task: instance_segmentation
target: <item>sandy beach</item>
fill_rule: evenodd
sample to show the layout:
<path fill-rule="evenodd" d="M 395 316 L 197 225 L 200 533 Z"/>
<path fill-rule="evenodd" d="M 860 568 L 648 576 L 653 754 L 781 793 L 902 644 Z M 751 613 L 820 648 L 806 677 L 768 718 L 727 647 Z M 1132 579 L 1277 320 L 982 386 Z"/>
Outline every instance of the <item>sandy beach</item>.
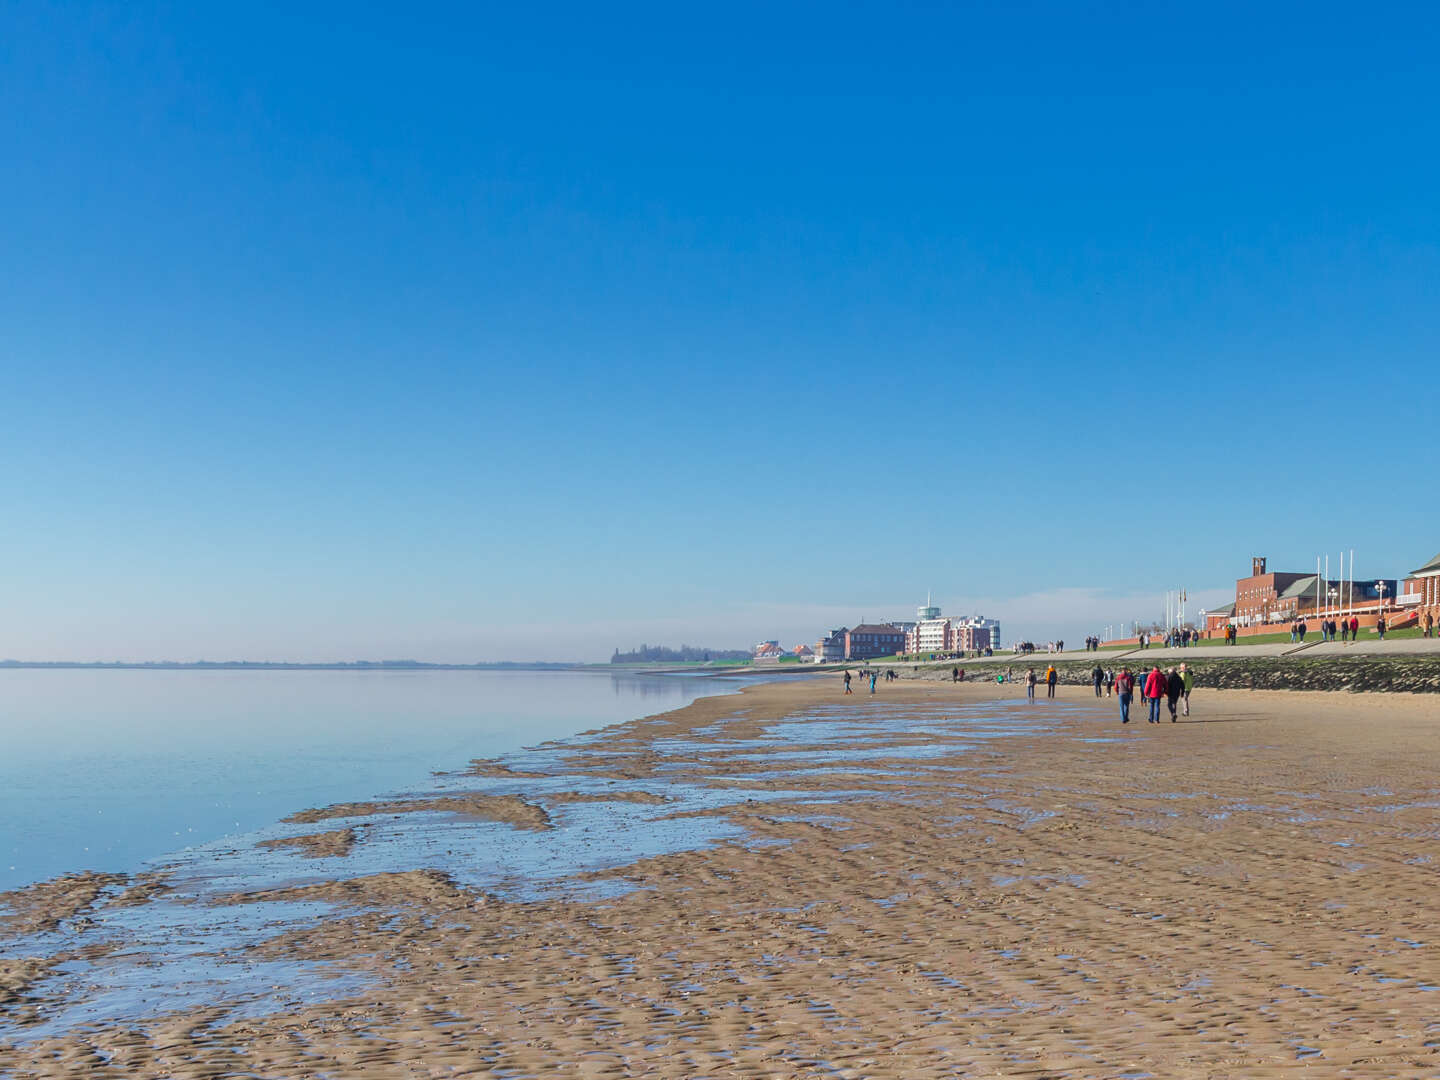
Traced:
<path fill-rule="evenodd" d="M 555 763 L 477 762 L 470 775 L 512 785 L 412 807 L 537 833 L 566 829 L 567 810 L 612 798 L 663 816 L 676 785 L 714 790 L 712 804 L 675 813 L 725 819 L 735 836 L 698 850 L 670 852 L 591 876 L 626 885 L 594 898 L 509 899 L 464 889 L 438 870 L 365 875 L 224 895 L 218 907 L 276 900 L 338 902 L 335 914 L 251 947 L 249 960 L 324 959 L 361 978 L 361 991 L 237 1021 L 224 1003 L 128 1023 L 0 1044 L 0 1072 L 17 1077 L 1104 1077 L 1433 1076 L 1440 1072 L 1440 911 L 1435 902 L 1440 836 L 1440 700 L 1433 695 L 1198 691 L 1188 721 L 1121 728 L 1113 705 L 1076 686 L 1029 706 L 1010 686 L 904 681 L 842 698 L 838 678 L 763 685 L 611 729 L 564 756 L 559 788 Z M 46 928 L 90 917 L 105 903 L 153 903 L 164 882 L 105 879 L 58 882 L 5 896 L 0 929 Z M 364 814 L 403 818 L 412 808 L 392 801 L 295 811 L 312 836 L 285 842 L 299 864 L 365 847 Z M 0 1009 L 16 1031 L 45 1011 L 43 974 L 70 956 L 0 958 Z"/>

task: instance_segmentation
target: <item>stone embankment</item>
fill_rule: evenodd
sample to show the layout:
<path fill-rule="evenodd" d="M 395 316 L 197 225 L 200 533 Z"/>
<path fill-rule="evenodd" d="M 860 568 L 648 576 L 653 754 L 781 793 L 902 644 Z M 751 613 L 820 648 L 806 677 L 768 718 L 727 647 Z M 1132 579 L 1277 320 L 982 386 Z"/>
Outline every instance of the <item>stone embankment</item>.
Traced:
<path fill-rule="evenodd" d="M 1308 690 L 1374 692 L 1440 693 L 1440 656 L 1269 657 L 1205 658 L 1190 660 L 1170 654 L 1163 659 L 1147 659 L 1143 653 L 1118 660 L 1100 654 L 1099 664 L 1119 672 L 1122 662 L 1134 672 L 1150 669 L 1158 661 L 1164 671 L 1184 661 L 1200 686 L 1219 689 Z M 1000 672 L 1007 672 L 1007 679 L 1023 680 L 1026 670 L 1033 667 L 1041 678 L 1051 662 L 1043 654 L 1028 658 L 1018 657 L 1012 662 L 960 663 L 969 679 L 993 680 Z M 1054 661 L 1060 683 L 1067 685 L 1089 685 L 1096 659 Z M 916 669 L 914 677 L 947 681 L 954 663 Z"/>

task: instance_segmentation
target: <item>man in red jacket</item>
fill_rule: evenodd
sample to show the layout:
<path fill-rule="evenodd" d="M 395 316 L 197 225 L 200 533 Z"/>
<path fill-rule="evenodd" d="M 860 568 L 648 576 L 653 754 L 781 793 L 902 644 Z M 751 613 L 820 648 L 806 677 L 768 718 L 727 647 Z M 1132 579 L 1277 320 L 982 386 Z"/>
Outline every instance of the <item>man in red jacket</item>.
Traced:
<path fill-rule="evenodd" d="M 1166 695 L 1167 681 L 1158 663 L 1146 677 L 1144 687 L 1144 694 L 1149 706 L 1149 715 L 1148 722 L 1160 724 L 1160 699 Z"/>

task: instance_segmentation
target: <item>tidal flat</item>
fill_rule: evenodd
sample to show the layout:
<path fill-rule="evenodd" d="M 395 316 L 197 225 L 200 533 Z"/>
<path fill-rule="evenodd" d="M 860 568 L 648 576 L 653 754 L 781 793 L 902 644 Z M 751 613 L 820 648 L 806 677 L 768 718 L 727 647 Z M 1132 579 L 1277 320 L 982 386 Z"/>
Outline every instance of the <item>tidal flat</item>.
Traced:
<path fill-rule="evenodd" d="M 836 678 L 770 684 L 453 769 L 415 796 L 302 807 L 239 844 L 192 853 L 146 878 L 74 879 L 10 893 L 0 913 L 12 942 L 0 964 L 0 1070 L 15 1076 L 831 1076 L 1264 1077 L 1304 1069 L 1352 1077 L 1424 1077 L 1440 1069 L 1434 856 L 1440 836 L 1437 706 L 1430 695 L 1197 690 L 1189 719 L 1122 727 L 1111 703 L 1077 687 L 1030 705 L 1009 686 L 903 681 L 847 697 Z"/>

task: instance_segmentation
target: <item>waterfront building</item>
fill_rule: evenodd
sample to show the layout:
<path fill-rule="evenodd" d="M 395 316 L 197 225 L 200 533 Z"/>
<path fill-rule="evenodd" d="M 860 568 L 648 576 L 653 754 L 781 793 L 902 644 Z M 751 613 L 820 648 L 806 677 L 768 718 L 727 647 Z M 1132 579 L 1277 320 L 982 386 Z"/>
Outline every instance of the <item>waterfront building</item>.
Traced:
<path fill-rule="evenodd" d="M 845 632 L 845 659 L 862 660 L 895 654 L 905 650 L 905 634 L 889 624 L 862 624 Z"/>
<path fill-rule="evenodd" d="M 998 623 L 994 624 L 997 637 L 992 639 L 992 631 L 986 620 L 979 620 L 979 624 L 963 621 L 955 623 L 952 629 L 952 651 L 983 651 L 988 648 L 998 648 Z"/>
<path fill-rule="evenodd" d="M 953 620 L 955 627 L 955 649 L 975 650 L 989 648 L 998 650 L 1001 646 L 1001 627 L 998 621 L 977 614 L 969 617 Z"/>
<path fill-rule="evenodd" d="M 1374 607 L 1378 611 L 1382 598 L 1389 604 L 1395 603 L 1397 596 L 1397 579 L 1374 579 L 1350 581 L 1329 581 L 1314 573 L 1292 572 L 1268 572 L 1266 557 L 1254 557 L 1252 561 L 1252 572 L 1249 577 L 1237 579 L 1235 600 L 1230 620 L 1241 626 L 1271 623 L 1284 623 L 1302 617 L 1311 618 L 1328 610 L 1353 610 L 1359 607 Z M 1211 620 L 1219 617 L 1220 610 L 1207 613 L 1207 629 L 1215 628 Z"/>
<path fill-rule="evenodd" d="M 849 632 L 847 628 L 842 627 L 832 631 L 827 637 L 818 640 L 814 648 L 815 660 L 820 663 L 844 661 L 847 657 L 846 650 L 846 636 Z"/>
<path fill-rule="evenodd" d="M 1422 623 L 1428 614 L 1440 624 L 1440 553 L 1437 553 L 1429 562 L 1418 569 L 1412 571 L 1406 580 L 1404 591 L 1400 599 L 1408 611 L 1413 609 Z"/>
<path fill-rule="evenodd" d="M 914 631 L 907 638 L 906 651 L 913 652 L 947 652 L 952 650 L 952 625 L 950 619 L 935 617 L 916 622 Z"/>

